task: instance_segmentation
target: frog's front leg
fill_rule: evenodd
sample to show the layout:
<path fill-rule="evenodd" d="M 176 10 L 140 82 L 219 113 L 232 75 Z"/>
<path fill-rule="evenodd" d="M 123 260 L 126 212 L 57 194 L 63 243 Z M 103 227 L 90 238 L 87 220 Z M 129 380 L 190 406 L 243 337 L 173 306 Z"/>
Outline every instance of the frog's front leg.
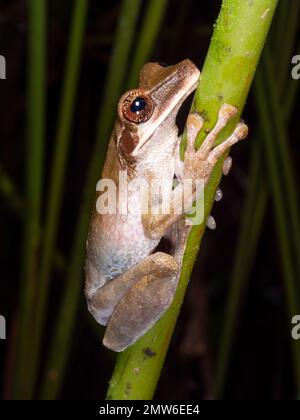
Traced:
<path fill-rule="evenodd" d="M 121 351 L 133 343 L 149 329 L 160 317 L 172 301 L 176 290 L 178 269 L 178 265 L 175 259 L 170 255 L 160 252 L 150 255 L 121 275 L 113 279 L 97 290 L 89 300 L 89 306 L 90 310 L 99 323 L 107 326 L 102 344 L 115 351 Z"/>
<path fill-rule="evenodd" d="M 184 161 L 182 165 L 177 163 L 176 167 L 179 168 L 180 173 L 175 175 L 182 182 L 175 188 L 171 202 L 171 209 L 170 214 L 147 214 L 143 215 L 143 223 L 146 235 L 150 238 L 160 238 L 168 228 L 177 221 L 180 215 L 176 214 L 175 207 L 175 203 L 182 201 L 183 193 L 183 179 L 189 179 L 194 181 L 202 179 L 205 185 L 208 181 L 215 165 L 224 152 L 234 144 L 246 137 L 248 133 L 248 128 L 246 124 L 242 123 L 238 123 L 230 137 L 220 144 L 215 146 L 216 139 L 220 132 L 237 113 L 237 109 L 233 106 L 225 104 L 220 108 L 216 125 L 207 136 L 198 150 L 195 149 L 195 140 L 200 130 L 202 129 L 204 121 L 200 115 L 196 113 L 191 113 L 188 118 L 187 123 L 187 146 Z M 190 202 L 195 200 L 198 192 L 195 189 L 190 192 L 191 197 L 187 197 Z"/>

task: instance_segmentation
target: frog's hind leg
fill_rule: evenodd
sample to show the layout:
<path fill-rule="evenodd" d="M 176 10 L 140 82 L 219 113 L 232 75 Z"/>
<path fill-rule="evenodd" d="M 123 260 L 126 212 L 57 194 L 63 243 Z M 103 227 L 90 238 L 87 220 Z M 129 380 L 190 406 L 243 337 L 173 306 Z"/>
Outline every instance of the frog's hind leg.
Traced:
<path fill-rule="evenodd" d="M 178 271 L 178 265 L 172 256 L 166 254 L 161 252 L 157 252 L 148 256 L 142 261 L 120 275 L 111 280 L 103 286 L 98 289 L 88 298 L 90 311 L 97 321 L 102 325 L 106 325 L 117 305 L 130 288 L 134 287 L 136 283 L 144 277 L 153 274 L 159 277 L 169 277 Z"/>
<path fill-rule="evenodd" d="M 172 302 L 176 291 L 180 273 L 179 268 L 181 265 L 186 241 L 190 227 L 185 225 L 183 219 L 171 227 L 166 236 L 170 244 L 170 248 L 168 250 L 173 256 L 161 252 L 161 257 L 171 259 L 176 263 L 176 270 L 172 269 L 159 272 L 152 271 L 150 275 L 146 275 L 131 287 L 117 305 L 109 320 L 103 340 L 103 344 L 107 347 L 115 351 L 121 351 L 128 347 L 148 331 L 163 314 Z"/>
<path fill-rule="evenodd" d="M 104 336 L 103 343 L 106 347 L 118 352 L 123 350 L 132 344 L 148 330 L 162 315 L 172 302 L 176 289 L 176 274 L 164 278 L 154 274 L 149 274 L 141 279 L 131 288 L 128 291 L 118 304 L 115 309 L 107 325 L 106 331 Z"/>

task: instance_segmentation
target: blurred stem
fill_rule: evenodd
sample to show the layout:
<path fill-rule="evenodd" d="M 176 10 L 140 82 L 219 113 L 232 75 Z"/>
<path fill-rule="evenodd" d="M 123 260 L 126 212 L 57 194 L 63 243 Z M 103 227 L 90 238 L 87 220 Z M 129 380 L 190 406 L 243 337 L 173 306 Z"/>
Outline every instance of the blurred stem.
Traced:
<path fill-rule="evenodd" d="M 273 146 L 279 150 L 277 151 L 280 161 L 281 184 L 283 184 L 284 195 L 286 198 L 286 202 L 285 206 L 288 213 L 289 213 L 287 217 L 291 226 L 290 234 L 294 244 L 294 249 L 298 251 L 295 260 L 295 264 L 298 268 L 298 275 L 300 278 L 300 224 L 298 198 L 298 190 L 293 169 L 293 165 L 288 146 L 288 139 L 286 133 L 284 121 L 284 113 L 281 106 L 277 92 L 274 76 L 272 62 L 269 49 L 266 48 L 263 58 L 263 64 L 266 75 L 267 89 L 266 95 L 269 99 L 269 103 L 270 109 L 269 114 L 273 117 L 272 121 L 273 129 L 273 136 L 277 141 L 273 142 Z"/>
<path fill-rule="evenodd" d="M 80 295 L 82 288 L 82 277 L 84 261 L 85 245 L 90 217 L 95 191 L 95 186 L 104 160 L 106 147 L 115 115 L 115 110 L 127 67 L 130 48 L 133 40 L 136 23 L 141 4 L 141 0 L 124 0 L 122 5 L 111 62 L 108 72 L 99 120 L 98 133 L 91 155 L 79 218 L 75 234 L 65 289 L 57 319 L 56 326 L 49 351 L 49 355 L 46 366 L 46 373 L 43 379 L 41 394 L 41 399 L 55 399 L 61 387 L 70 347 Z"/>
<path fill-rule="evenodd" d="M 252 3 L 241 0 L 224 0 L 204 66 L 201 81 L 197 89 L 192 109 L 197 111 L 206 117 L 205 129 L 211 129 L 216 121 L 219 108 L 222 103 L 226 102 L 238 106 L 240 117 L 249 90 L 267 33 L 277 4 L 277 0 L 262 0 Z M 136 343 L 118 356 L 116 366 L 109 387 L 107 395 L 107 399 L 149 399 L 153 396 L 180 309 L 188 282 L 205 229 L 205 222 L 201 225 L 193 227 L 189 237 L 183 262 L 180 281 L 174 301 L 169 309 L 155 326 Z M 205 191 L 205 221 L 214 201 L 215 193 L 221 178 L 223 158 L 216 166 Z M 221 140 L 225 139 L 232 130 L 237 118 L 224 130 Z M 154 357 L 145 357 L 145 349 L 150 349 Z"/>
<path fill-rule="evenodd" d="M 241 296 L 247 285 L 251 273 L 251 269 L 257 248 L 257 244 L 261 230 L 266 210 L 268 194 L 266 183 L 262 179 L 261 156 L 261 152 L 256 135 L 252 140 L 252 157 L 250 161 L 251 172 L 249 178 L 248 194 L 245 202 L 239 235 L 237 242 L 233 269 L 230 280 L 230 285 L 225 313 L 224 322 L 221 335 L 216 368 L 215 379 L 215 398 L 220 399 L 222 395 L 229 361 L 236 324 L 237 316 L 239 308 L 242 303 Z"/>
<path fill-rule="evenodd" d="M 290 78 L 287 87 L 285 96 L 284 101 L 284 105 L 283 107 L 285 120 L 287 120 L 291 117 L 292 113 L 297 97 L 297 95 L 299 91 L 299 87 L 300 85 L 299 80 L 294 80 L 291 76 Z M 296 49 L 296 53 L 298 54 L 300 50 L 300 41 Z M 290 62 L 291 64 L 291 60 L 290 58 Z"/>
<path fill-rule="evenodd" d="M 170 33 L 170 38 L 168 38 L 169 47 L 167 53 L 167 57 L 173 57 L 176 53 L 176 49 L 178 48 L 180 37 L 182 37 L 185 23 L 186 23 L 187 17 L 191 7 L 191 0 L 186 0 L 183 2 L 178 2 L 178 9 L 175 18 L 172 23 L 172 27 Z"/>
<path fill-rule="evenodd" d="M 24 199 L 21 195 L 17 189 L 15 184 L 12 180 L 3 169 L 0 165 L 0 193 L 6 201 L 10 208 L 16 215 L 19 221 L 23 221 L 23 216 L 22 211 L 24 208 Z M 64 257 L 59 250 L 56 250 L 53 259 L 53 264 L 55 268 L 62 272 L 66 270 L 66 262 Z M 41 232 L 41 237 L 43 237 L 43 232 Z"/>
<path fill-rule="evenodd" d="M 10 207 L 16 214 L 20 216 L 21 210 L 23 206 L 23 200 L 13 181 L 12 180 L 2 167 L 1 165 L 0 167 L 0 192 Z"/>
<path fill-rule="evenodd" d="M 168 2 L 168 0 L 153 0 L 148 2 L 148 6 L 141 30 L 139 30 L 138 35 L 138 41 L 134 56 L 132 63 L 130 67 L 130 73 L 129 78 L 127 84 L 127 89 L 133 89 L 137 84 L 138 75 L 141 68 L 146 62 L 149 54 L 152 50 L 160 28 Z"/>
<path fill-rule="evenodd" d="M 23 221 L 23 214 L 22 210 L 24 209 L 24 197 L 22 197 L 15 184 L 8 174 L 4 170 L 0 164 L 0 193 L 6 201 L 11 210 L 15 213 L 19 221 Z M 53 259 L 53 264 L 56 269 L 62 272 L 66 270 L 66 262 L 64 257 L 60 251 L 56 249 Z M 43 231 L 41 231 L 40 237 L 43 238 Z"/>
<path fill-rule="evenodd" d="M 29 55 L 27 76 L 28 80 L 28 121 L 27 134 L 25 179 L 26 187 L 24 230 L 22 264 L 22 282 L 19 303 L 20 307 L 18 327 L 18 348 L 16 358 L 16 367 L 14 373 L 14 398 L 19 399 L 27 399 L 29 395 L 27 385 L 27 379 L 30 372 L 30 366 L 27 362 L 30 353 L 31 341 L 31 330 L 35 305 L 35 295 L 37 283 L 36 267 L 37 267 L 40 236 L 41 208 L 43 172 L 43 159 L 45 112 L 45 66 L 46 44 L 45 40 L 46 26 L 46 0 L 30 0 L 28 4 L 29 10 Z"/>
<path fill-rule="evenodd" d="M 255 95 L 258 111 L 258 117 L 260 121 L 263 143 L 266 155 L 272 193 L 272 198 L 274 202 L 275 215 L 280 244 L 283 268 L 285 276 L 284 276 L 289 319 L 299 312 L 299 306 L 297 289 L 296 284 L 296 276 L 294 270 L 294 263 L 292 255 L 290 236 L 288 228 L 289 219 L 286 210 L 284 197 L 281 190 L 281 167 L 278 162 L 274 148 L 274 143 L 272 129 L 273 121 L 269 119 L 268 111 L 269 107 L 264 91 L 264 87 L 266 83 L 266 78 L 261 69 L 258 70 L 255 82 Z M 295 378 L 297 390 L 299 390 L 300 384 L 300 342 L 292 340 L 293 355 L 295 370 Z M 287 329 L 290 327 L 289 320 Z"/>
<path fill-rule="evenodd" d="M 274 25 L 272 24 L 271 32 L 271 36 L 272 40 L 274 40 L 273 44 L 276 55 L 274 62 L 278 62 L 281 61 L 281 50 L 283 42 L 287 32 L 286 30 L 287 26 L 287 21 L 289 14 L 289 6 L 290 6 L 288 1 L 283 0 L 279 1 L 278 5 L 274 19 Z"/>
<path fill-rule="evenodd" d="M 270 101 L 268 121 L 274 121 L 272 130 L 273 132 L 274 147 L 281 149 L 276 156 L 279 167 L 284 168 L 284 177 L 286 186 L 280 185 L 282 197 L 285 197 L 287 190 L 293 213 L 293 224 L 296 230 L 298 230 L 298 208 L 295 181 L 292 171 L 292 164 L 287 147 L 287 141 L 285 129 L 285 123 L 289 115 L 294 104 L 296 90 L 292 79 L 289 86 L 293 86 L 294 91 L 289 99 L 288 104 L 280 107 L 279 102 L 278 82 L 275 83 L 273 72 L 274 64 L 284 45 L 293 44 L 293 40 L 290 39 L 289 31 L 286 31 L 288 16 L 288 8 L 289 6 L 287 2 L 280 2 L 279 4 L 277 17 L 272 34 L 273 53 L 276 57 L 272 60 L 267 46 L 263 63 L 268 74 L 267 79 L 267 85 L 264 88 L 264 96 L 270 97 Z M 238 310 L 242 292 L 247 286 L 245 273 L 249 273 L 252 266 L 252 258 L 250 262 L 248 256 L 254 253 L 257 247 L 258 234 L 255 241 L 247 242 L 247 246 L 243 248 L 242 252 L 238 246 L 235 259 L 235 267 L 240 265 L 241 260 L 242 262 L 244 271 L 240 271 L 239 277 L 239 281 L 236 275 L 232 275 L 227 308 L 225 312 L 225 320 L 219 348 L 216 370 L 216 392 L 219 399 L 222 395 L 228 367 L 230 352 L 232 345 L 237 317 Z M 300 248 L 298 243 L 300 235 L 295 234 L 295 230 L 291 228 L 290 233 L 294 240 L 295 247 L 296 253 Z M 259 201 L 260 188 L 258 186 L 256 190 L 257 196 L 253 201 L 253 215 L 256 212 L 255 203 Z M 239 238 L 243 237 L 244 224 L 243 222 Z M 247 214 L 248 208 L 249 199 L 247 198 L 245 209 Z M 252 225 L 249 218 L 250 227 L 249 238 L 252 233 Z M 282 73 L 282 84 L 286 75 Z M 299 263 L 299 257 L 295 256 L 294 259 Z M 263 176 L 262 168 L 260 168 L 261 176 Z M 252 189 L 250 189 L 250 197 L 253 193 Z M 259 226 L 255 224 L 254 229 Z M 278 218 L 276 222 L 281 222 Z"/>
<path fill-rule="evenodd" d="M 290 64 L 293 53 L 294 42 L 296 37 L 298 25 L 300 6 L 300 0 L 291 0 L 288 2 L 289 4 L 287 22 L 283 27 L 285 32 L 282 35 L 283 43 L 281 42 L 277 45 L 281 45 L 280 52 L 280 56 L 278 62 L 279 63 L 278 86 L 279 98 L 281 98 L 283 94 L 290 68 Z"/>
<path fill-rule="evenodd" d="M 38 368 L 40 359 L 40 352 L 42 333 L 47 307 L 47 301 L 49 286 L 49 282 L 55 248 L 55 244 L 59 220 L 59 215 L 62 199 L 62 194 L 66 169 L 66 160 L 69 147 L 70 138 L 74 109 L 76 91 L 80 67 L 80 59 L 86 19 L 88 0 L 76 0 L 74 6 L 65 70 L 64 82 L 63 86 L 61 103 L 58 114 L 58 124 L 55 139 L 50 185 L 50 189 L 47 210 L 46 223 L 43 241 L 43 251 L 41 265 L 41 272 L 39 277 L 38 294 L 38 298 L 35 305 L 36 307 L 33 328 L 33 338 L 31 342 L 30 363 L 31 367 L 30 371 L 30 375 L 27 379 L 27 388 L 29 393 L 33 393 Z"/>

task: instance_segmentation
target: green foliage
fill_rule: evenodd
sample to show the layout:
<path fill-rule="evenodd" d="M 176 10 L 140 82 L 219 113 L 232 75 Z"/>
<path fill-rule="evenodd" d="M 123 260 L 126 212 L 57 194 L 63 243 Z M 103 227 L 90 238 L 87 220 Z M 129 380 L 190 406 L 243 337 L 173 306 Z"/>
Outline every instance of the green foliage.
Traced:
<path fill-rule="evenodd" d="M 28 364 L 24 362 L 24 357 L 29 354 L 31 339 L 30 331 L 33 320 L 32 308 L 34 303 L 37 284 L 38 253 L 40 245 L 41 213 L 42 201 L 42 181 L 44 174 L 43 166 L 44 158 L 45 105 L 46 91 L 45 77 L 46 55 L 46 0 L 30 0 L 29 5 L 29 35 L 28 54 L 29 58 L 28 65 L 28 102 L 27 125 L 26 164 L 25 172 L 26 176 L 25 209 L 23 245 L 22 266 L 22 283 L 20 297 L 19 329 L 14 387 L 15 397 L 29 397 L 27 385 L 27 373 Z"/>

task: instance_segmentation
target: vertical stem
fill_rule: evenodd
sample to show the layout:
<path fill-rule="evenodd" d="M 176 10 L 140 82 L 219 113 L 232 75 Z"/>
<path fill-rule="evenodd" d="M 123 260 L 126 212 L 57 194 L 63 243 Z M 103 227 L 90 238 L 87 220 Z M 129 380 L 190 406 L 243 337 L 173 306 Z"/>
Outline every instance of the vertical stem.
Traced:
<path fill-rule="evenodd" d="M 291 117 L 292 111 L 296 101 L 298 92 L 299 92 L 299 87 L 300 85 L 299 80 L 295 80 L 291 77 L 288 84 L 286 91 L 286 95 L 285 96 L 283 110 L 284 108 L 284 116 L 286 120 L 290 117 Z M 298 54 L 300 50 L 300 42 L 299 42 L 295 51 Z M 289 61 L 290 63 L 291 61 L 291 57 Z"/>
<path fill-rule="evenodd" d="M 279 97 L 281 98 L 284 92 L 285 87 L 290 66 L 290 61 L 294 45 L 295 37 L 298 27 L 299 14 L 300 10 L 300 0 L 291 0 L 287 3 L 289 3 L 287 22 L 284 26 L 284 31 L 285 36 L 283 37 L 284 43 L 280 50 L 280 57 L 278 58 L 279 68 L 279 74 L 277 80 L 279 81 L 278 85 Z"/>
<path fill-rule="evenodd" d="M 276 217 L 282 257 L 282 262 L 285 275 L 285 285 L 286 297 L 288 308 L 288 324 L 287 328 L 290 328 L 290 320 L 294 315 L 299 313 L 299 306 L 298 293 L 294 263 L 292 256 L 290 236 L 287 228 L 288 218 L 285 207 L 284 197 L 282 197 L 280 186 L 281 182 L 281 169 L 277 162 L 273 145 L 273 139 L 271 123 L 268 123 L 268 104 L 264 95 L 264 87 L 266 83 L 265 75 L 260 68 L 255 81 L 256 100 L 261 127 L 263 144 L 268 157 L 267 162 L 270 178 L 270 182 L 272 190 L 272 197 L 274 201 L 275 217 Z M 300 342 L 293 339 L 292 346 L 295 370 L 295 380 L 298 391 L 300 388 Z"/>
<path fill-rule="evenodd" d="M 273 45 L 276 53 L 275 61 L 277 62 L 281 61 L 281 52 L 283 40 L 287 35 L 287 30 L 286 32 L 287 25 L 287 21 L 289 14 L 289 9 L 290 5 L 288 1 L 279 1 L 279 2 L 274 19 L 274 24 L 271 29 L 271 33 L 270 35 L 274 41 Z"/>
<path fill-rule="evenodd" d="M 133 38 L 141 2 L 140 0 L 124 0 L 118 25 L 114 47 L 106 84 L 99 120 L 98 135 L 91 154 L 82 204 L 73 244 L 66 283 L 53 337 L 51 342 L 41 394 L 41 399 L 55 399 L 61 387 L 70 347 L 80 294 L 83 290 L 82 279 L 85 249 L 85 245 L 91 210 L 95 192 L 96 181 L 100 175 L 100 170 L 104 161 L 106 146 L 114 119 L 116 106 L 127 67 L 130 48 Z"/>
<path fill-rule="evenodd" d="M 267 47 L 263 57 L 263 64 L 266 75 L 266 92 L 269 99 L 269 109 L 271 110 L 270 114 L 273 118 L 272 124 L 273 128 L 273 136 L 277 141 L 273 143 L 273 148 L 277 148 L 281 163 L 281 181 L 285 194 L 286 208 L 288 220 L 290 221 L 291 229 L 290 233 L 293 244 L 293 247 L 296 251 L 295 260 L 295 264 L 298 268 L 298 276 L 300 276 L 300 226 L 299 209 L 298 192 L 293 165 L 288 144 L 288 139 L 284 121 L 285 121 L 284 114 L 279 98 L 278 90 L 276 88 L 276 83 L 274 77 L 270 52 Z"/>
<path fill-rule="evenodd" d="M 127 88 L 130 89 L 134 88 L 136 85 L 138 74 L 142 66 L 146 61 L 148 59 L 148 55 L 152 50 L 160 28 L 168 2 L 168 0 L 153 0 L 148 3 L 148 6 L 141 30 L 139 31 L 138 38 L 138 42 L 134 57 L 132 63 L 130 67 L 130 72 L 129 79 L 127 83 Z"/>
<path fill-rule="evenodd" d="M 22 205 L 22 198 L 14 183 L 7 173 L 6 173 L 2 167 L 1 165 L 0 168 L 0 193 L 7 202 L 8 206 L 16 213 L 20 216 Z"/>
<path fill-rule="evenodd" d="M 297 244 L 300 235 L 297 235 L 298 227 L 297 228 L 298 208 L 295 181 L 291 168 L 292 164 L 287 147 L 285 124 L 294 104 L 297 83 L 292 80 L 289 85 L 295 91 L 290 95 L 290 88 L 284 96 L 284 107 L 279 107 L 278 77 L 275 84 L 273 72 L 275 61 L 283 47 L 287 42 L 286 38 L 290 38 L 290 33 L 284 29 L 289 26 L 287 19 L 289 6 L 287 2 L 280 2 L 279 15 L 276 13 L 275 29 L 272 30 L 273 60 L 271 60 L 269 48 L 266 49 L 263 64 L 267 73 L 267 82 L 264 86 L 263 95 L 269 99 L 267 106 L 268 117 L 264 119 L 263 124 L 271 124 L 273 142 L 271 148 L 266 154 L 266 160 L 272 159 L 272 154 L 277 161 L 280 168 L 283 182 L 279 185 L 281 197 L 287 197 L 292 210 L 293 217 L 285 216 L 285 221 L 288 221 L 289 232 L 294 241 L 293 247 L 295 264 L 299 267 L 297 254 L 300 248 Z M 216 370 L 216 393 L 218 397 L 222 396 L 226 376 L 228 369 L 230 352 L 234 335 L 235 326 L 237 322 L 237 314 L 241 299 L 242 292 L 247 286 L 247 275 L 252 267 L 247 256 L 252 254 L 257 247 L 258 234 L 255 241 L 248 240 L 258 228 L 257 224 L 250 218 L 252 213 L 257 221 L 261 192 L 261 185 L 256 186 L 251 183 L 250 192 L 245 207 L 246 212 L 243 220 L 235 258 L 235 265 L 232 277 L 224 319 L 225 319 L 220 341 Z M 276 227 L 281 231 L 279 224 L 283 223 L 281 219 L 276 217 Z M 242 246 L 242 237 L 247 238 L 247 247 Z M 284 279 L 289 278 L 289 272 L 283 271 Z M 261 166 L 258 178 L 265 175 Z M 279 241 L 279 249 L 285 246 L 284 242 Z M 252 210 L 250 196 L 256 194 L 252 203 Z M 244 233 L 248 222 L 249 232 Z M 277 154 L 273 151 L 280 146 Z M 275 208 L 278 200 L 273 200 Z M 288 263 L 284 263 L 283 268 L 288 267 Z M 279 80 L 279 84 L 283 84 L 284 80 Z M 283 249 L 282 257 L 286 254 Z M 250 166 L 253 169 L 253 161 Z M 289 101 L 285 99 L 290 96 Z M 281 76 L 285 78 L 285 73 Z M 263 159 L 262 154 L 259 159 Z"/>
<path fill-rule="evenodd" d="M 234 333 L 238 311 L 242 303 L 241 299 L 242 293 L 245 289 L 251 274 L 251 269 L 256 250 L 256 246 L 261 230 L 266 208 L 268 193 L 265 182 L 262 181 L 261 166 L 261 148 L 257 140 L 260 138 L 256 135 L 252 140 L 252 156 L 250 162 L 251 173 L 250 174 L 249 190 L 244 207 L 239 236 L 237 241 L 236 250 L 228 295 L 228 300 L 225 311 L 224 321 L 218 348 L 218 355 L 215 373 L 215 395 L 218 399 L 222 397 L 223 390 L 227 372 Z"/>
<path fill-rule="evenodd" d="M 206 117 L 206 129 L 211 128 L 217 119 L 217 113 L 221 104 L 225 102 L 230 103 L 238 107 L 241 114 L 268 31 L 278 0 L 262 0 L 249 2 L 244 0 L 224 0 L 204 66 L 201 81 L 196 92 L 195 98 L 192 108 Z M 180 309 L 188 282 L 205 229 L 205 222 L 201 225 L 193 227 L 187 245 L 182 268 L 180 281 L 175 298 L 170 308 L 153 328 L 132 346 L 118 356 L 114 372 L 108 389 L 107 398 L 112 399 L 149 399 L 153 396 L 173 331 Z M 222 168 L 222 158 L 215 168 L 205 191 L 205 216 L 209 214 L 221 176 Z M 221 139 L 223 140 L 232 130 L 234 122 L 225 131 Z M 151 349 L 153 357 L 145 357 L 144 349 Z"/>
<path fill-rule="evenodd" d="M 30 369 L 27 363 L 27 358 L 30 353 L 32 321 L 36 288 L 37 284 L 36 266 L 37 266 L 40 235 L 41 209 L 43 170 L 43 159 L 45 112 L 45 61 L 46 45 L 45 41 L 46 25 L 46 0 L 30 0 L 28 4 L 29 8 L 29 40 L 28 82 L 28 112 L 25 179 L 26 187 L 26 196 L 25 207 L 26 215 L 24 223 L 23 251 L 22 260 L 22 283 L 20 297 L 20 307 L 18 328 L 19 334 L 18 347 L 15 374 L 15 398 L 28 398 L 26 379 Z"/>
<path fill-rule="evenodd" d="M 49 286 L 49 282 L 54 254 L 54 250 L 59 218 L 59 214 L 62 198 L 62 192 L 66 167 L 66 160 L 70 137 L 75 100 L 76 90 L 80 66 L 80 60 L 87 10 L 88 0 L 76 0 L 74 6 L 65 71 L 61 104 L 58 114 L 58 124 L 55 139 L 51 177 L 49 198 L 47 208 L 47 213 L 43 244 L 43 251 L 41 265 L 41 272 L 39 277 L 38 294 L 38 298 L 35 305 L 35 315 L 33 325 L 33 339 L 31 343 L 31 351 L 29 357 L 31 367 L 27 381 L 27 385 L 28 393 L 32 394 L 36 378 L 37 370 L 39 366 L 42 329 L 44 324 Z"/>

